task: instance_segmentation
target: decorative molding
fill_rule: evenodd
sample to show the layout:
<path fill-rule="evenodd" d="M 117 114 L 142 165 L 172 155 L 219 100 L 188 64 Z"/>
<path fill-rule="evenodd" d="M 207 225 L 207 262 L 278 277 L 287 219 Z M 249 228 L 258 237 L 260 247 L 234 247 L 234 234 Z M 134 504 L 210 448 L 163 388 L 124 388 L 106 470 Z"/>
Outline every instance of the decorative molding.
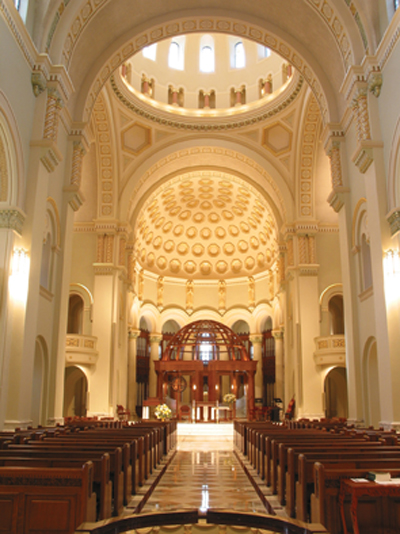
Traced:
<path fill-rule="evenodd" d="M 317 152 L 315 149 L 317 140 L 318 129 L 320 118 L 319 107 L 314 96 L 312 94 L 308 101 L 303 128 L 302 143 L 300 157 L 300 189 L 298 193 L 299 212 L 299 216 L 306 217 L 312 217 L 314 213 L 314 202 L 313 193 L 314 189 L 313 182 L 313 177 L 314 159 Z"/>
<path fill-rule="evenodd" d="M 352 161 L 356 164 L 362 174 L 365 174 L 374 159 L 373 154 L 373 148 L 383 148 L 383 142 L 375 142 L 370 140 L 366 140 L 360 142 L 355 152 L 352 157 Z"/>
<path fill-rule="evenodd" d="M 19 15 L 11 14 L 5 1 L 4 0 L 0 0 L 0 13 L 2 13 L 5 20 L 21 50 L 24 57 L 31 69 L 34 67 L 35 59 L 37 53 L 23 21 Z"/>
<path fill-rule="evenodd" d="M 43 73 L 41 72 L 32 72 L 31 77 L 31 82 L 34 95 L 37 97 L 42 93 L 44 92 L 47 86 L 47 81 Z"/>
<path fill-rule="evenodd" d="M 368 89 L 375 97 L 379 97 L 381 92 L 381 88 L 383 84 L 383 78 L 381 73 L 379 72 L 376 72 L 372 73 L 368 80 Z"/>
<path fill-rule="evenodd" d="M 5 202 L 7 201 L 9 186 L 9 172 L 5 148 L 2 137 L 0 137 L 0 201 Z"/>
<path fill-rule="evenodd" d="M 199 32 L 217 32 L 246 37 L 265 46 L 276 52 L 292 64 L 308 82 L 319 104 L 323 121 L 327 123 L 328 109 L 325 94 L 321 88 L 318 78 L 311 67 L 298 53 L 285 42 L 278 37 L 267 32 L 263 28 L 240 21 L 234 21 L 229 18 L 208 16 L 207 18 L 195 16 L 188 19 L 178 19 L 171 23 L 159 24 L 134 37 L 129 41 L 124 43 L 105 63 L 92 84 L 85 105 L 84 120 L 88 120 L 102 88 L 112 74 L 123 62 L 146 46 L 171 36 Z M 73 47 L 76 41 L 72 43 L 69 35 L 64 46 L 64 57 L 67 65 L 69 63 Z"/>
<path fill-rule="evenodd" d="M 105 276 L 112 275 L 115 273 L 116 269 L 113 264 L 107 264 L 95 263 L 93 264 L 94 270 L 94 274 L 96 275 Z"/>
<path fill-rule="evenodd" d="M 0 210 L 0 228 L 10 229 L 16 231 L 20 235 L 22 235 L 23 226 L 26 216 L 27 215 L 17 208 L 11 208 L 5 209 Z"/>
<path fill-rule="evenodd" d="M 249 337 L 250 342 L 254 345 L 255 344 L 261 344 L 263 341 L 263 335 L 261 334 L 256 333 L 254 334 L 250 334 Z"/>
<path fill-rule="evenodd" d="M 298 269 L 299 271 L 299 275 L 302 276 L 318 276 L 319 269 L 319 265 L 317 264 L 313 265 L 309 264 L 305 265 L 299 265 Z"/>
<path fill-rule="evenodd" d="M 366 289 L 361 293 L 358 295 L 359 297 L 360 302 L 362 302 L 373 296 L 374 292 L 373 290 L 373 286 L 370 286 L 370 287 Z"/>
<path fill-rule="evenodd" d="M 350 192 L 349 188 L 342 187 L 338 187 L 333 189 L 329 195 L 327 200 L 330 205 L 334 210 L 334 211 L 338 213 L 343 206 L 345 202 L 346 194 Z"/>
<path fill-rule="evenodd" d="M 94 107 L 93 116 L 93 122 L 96 133 L 97 141 L 99 148 L 99 174 L 100 178 L 99 183 L 100 190 L 99 193 L 99 204 L 100 208 L 99 217 L 110 217 L 114 216 L 115 207 L 114 204 L 114 163 L 112 153 L 111 134 L 107 111 L 103 95 L 100 94 Z"/>
<path fill-rule="evenodd" d="M 285 110 L 297 97 L 304 83 L 304 78 L 301 76 L 293 76 L 293 80 L 298 82 L 293 87 L 289 95 L 286 97 L 287 91 L 284 92 L 281 98 L 278 97 L 265 105 L 262 108 L 256 107 L 256 113 L 230 114 L 225 116 L 217 113 L 213 113 L 214 117 L 203 116 L 201 121 L 196 118 L 189 115 L 179 117 L 172 112 L 165 110 L 155 109 L 148 100 L 139 98 L 128 91 L 115 75 L 111 75 L 110 82 L 112 88 L 116 96 L 126 108 L 143 118 L 164 126 L 181 130 L 200 131 L 220 131 L 236 129 L 249 126 L 254 126 L 257 122 L 261 122 L 274 116 Z"/>
<path fill-rule="evenodd" d="M 391 234 L 392 238 L 393 237 L 400 231 L 400 208 L 395 208 L 389 212 L 386 216 L 386 218 L 390 226 Z"/>

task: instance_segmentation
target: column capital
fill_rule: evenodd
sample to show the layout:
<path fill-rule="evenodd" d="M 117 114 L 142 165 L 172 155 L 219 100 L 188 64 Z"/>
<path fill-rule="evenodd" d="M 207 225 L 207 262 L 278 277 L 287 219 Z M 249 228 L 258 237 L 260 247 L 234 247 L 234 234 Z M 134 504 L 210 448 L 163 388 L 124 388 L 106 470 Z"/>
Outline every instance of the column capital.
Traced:
<path fill-rule="evenodd" d="M 138 329 L 129 329 L 128 334 L 129 335 L 129 339 L 137 339 L 139 336 L 141 331 Z"/>
<path fill-rule="evenodd" d="M 284 327 L 272 330 L 272 334 L 275 339 L 283 339 L 284 335 Z"/>
<path fill-rule="evenodd" d="M 162 334 L 158 333 L 150 333 L 149 338 L 150 344 L 159 344 L 162 340 Z"/>
<path fill-rule="evenodd" d="M 263 335 L 260 333 L 254 333 L 256 334 L 251 334 L 249 335 L 249 339 L 253 345 L 256 344 L 261 344 L 263 340 Z"/>

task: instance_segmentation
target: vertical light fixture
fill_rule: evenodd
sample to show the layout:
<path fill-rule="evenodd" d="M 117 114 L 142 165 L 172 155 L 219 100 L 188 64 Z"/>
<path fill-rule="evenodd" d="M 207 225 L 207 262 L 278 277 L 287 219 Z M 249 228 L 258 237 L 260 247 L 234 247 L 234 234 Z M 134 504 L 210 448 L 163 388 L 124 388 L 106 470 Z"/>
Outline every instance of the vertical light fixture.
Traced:
<path fill-rule="evenodd" d="M 386 296 L 388 301 L 392 301 L 400 297 L 400 255 L 398 250 L 389 249 L 385 252 L 384 257 L 384 264 L 385 290 Z"/>
<path fill-rule="evenodd" d="M 12 298 L 20 302 L 25 302 L 27 297 L 29 276 L 30 260 L 27 251 L 21 247 L 17 249 L 14 249 L 11 264 L 11 273 L 9 279 L 9 287 Z"/>

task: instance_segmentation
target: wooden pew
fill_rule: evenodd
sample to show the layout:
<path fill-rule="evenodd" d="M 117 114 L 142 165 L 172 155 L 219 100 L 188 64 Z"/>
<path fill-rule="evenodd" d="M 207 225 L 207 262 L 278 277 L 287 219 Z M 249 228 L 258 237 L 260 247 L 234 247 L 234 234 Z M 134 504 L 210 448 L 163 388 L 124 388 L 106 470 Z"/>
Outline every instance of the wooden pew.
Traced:
<path fill-rule="evenodd" d="M 370 468 L 345 468 L 343 464 L 338 467 L 334 467 L 316 462 L 314 465 L 314 492 L 311 496 L 311 522 L 323 524 L 331 534 L 342 534 L 342 524 L 340 514 L 339 497 L 341 479 L 358 478 L 365 478 Z M 372 515 L 377 516 L 374 501 L 369 500 L 369 502 L 363 504 L 363 514 L 359 514 L 359 521 L 363 527 L 363 518 L 369 520 L 370 515 L 366 509 L 368 507 L 372 508 Z M 399 512 L 400 504 L 398 500 L 393 504 L 397 505 L 397 512 L 392 509 L 391 502 L 387 503 L 387 515 L 392 518 L 399 517 Z M 400 477 L 400 464 L 397 469 L 389 468 L 386 470 L 391 473 L 392 478 L 396 478 Z M 400 523 L 398 527 L 400 530 Z"/>
<path fill-rule="evenodd" d="M 293 482 L 296 478 L 290 466 L 288 473 L 292 477 L 290 481 L 287 480 L 287 503 L 286 507 L 288 514 L 297 519 L 307 521 L 308 517 L 308 512 L 311 496 L 314 491 L 314 463 L 319 462 L 325 465 L 331 465 L 340 468 L 360 468 L 364 467 L 367 470 L 395 468 L 400 466 L 400 453 L 358 452 L 360 453 L 346 453 L 330 455 L 329 453 L 311 454 L 306 455 L 301 453 L 298 457 L 298 480 L 294 482 L 295 492 L 293 496 Z"/>
<path fill-rule="evenodd" d="M 86 521 L 94 521 L 96 516 L 96 496 L 92 490 L 93 463 L 87 462 L 80 468 L 48 468 L 0 467 L 0 531 L 9 534 L 51 534 L 58 532 L 73 533 L 77 527 Z"/>
<path fill-rule="evenodd" d="M 85 455 L 78 452 L 74 453 L 66 453 L 63 451 L 52 451 L 44 450 L 36 451 L 29 450 L 24 452 L 11 450 L 0 451 L 0 466 L 53 467 L 78 467 L 83 465 L 90 456 L 93 467 L 93 488 L 96 494 L 97 508 L 96 519 L 109 519 L 112 515 L 112 482 L 110 478 L 110 457 L 108 453 L 104 453 L 101 457 L 95 459 L 94 455 Z"/>
<path fill-rule="evenodd" d="M 122 448 L 114 446 L 96 445 L 73 444 L 55 443 L 50 444 L 47 442 L 40 441 L 29 444 L 10 444 L 6 450 L 14 450 L 19 451 L 22 455 L 30 450 L 35 451 L 42 451 L 47 452 L 49 456 L 57 452 L 61 453 L 68 457 L 78 456 L 85 457 L 89 459 L 100 458 L 103 454 L 107 452 L 110 458 L 110 477 L 112 481 L 113 509 L 113 515 L 118 515 L 122 512 L 124 504 L 124 477 Z"/>
<path fill-rule="evenodd" d="M 338 452 L 359 452 L 379 450 L 379 452 L 397 450 L 392 447 L 387 448 L 382 442 L 367 442 L 359 439 L 347 439 L 328 441 L 329 440 L 322 441 L 317 439 L 312 442 L 279 442 L 279 463 L 275 468 L 273 474 L 273 479 L 272 488 L 276 490 L 281 504 L 285 505 L 286 478 L 286 474 L 288 470 L 288 452 L 289 448 L 296 452 L 305 454 L 310 453 L 329 452 L 333 453 Z M 275 478 L 277 474 L 277 482 Z"/>

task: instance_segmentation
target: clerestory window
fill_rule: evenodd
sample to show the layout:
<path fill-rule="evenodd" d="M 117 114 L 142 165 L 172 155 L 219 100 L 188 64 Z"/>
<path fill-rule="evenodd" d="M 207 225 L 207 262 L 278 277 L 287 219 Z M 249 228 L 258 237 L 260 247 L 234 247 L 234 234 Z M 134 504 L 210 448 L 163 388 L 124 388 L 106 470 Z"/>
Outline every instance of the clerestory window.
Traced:
<path fill-rule="evenodd" d="M 243 42 L 238 42 L 235 44 L 234 51 L 234 67 L 238 69 L 240 68 L 244 68 L 245 66 L 245 51 L 244 47 Z"/>

